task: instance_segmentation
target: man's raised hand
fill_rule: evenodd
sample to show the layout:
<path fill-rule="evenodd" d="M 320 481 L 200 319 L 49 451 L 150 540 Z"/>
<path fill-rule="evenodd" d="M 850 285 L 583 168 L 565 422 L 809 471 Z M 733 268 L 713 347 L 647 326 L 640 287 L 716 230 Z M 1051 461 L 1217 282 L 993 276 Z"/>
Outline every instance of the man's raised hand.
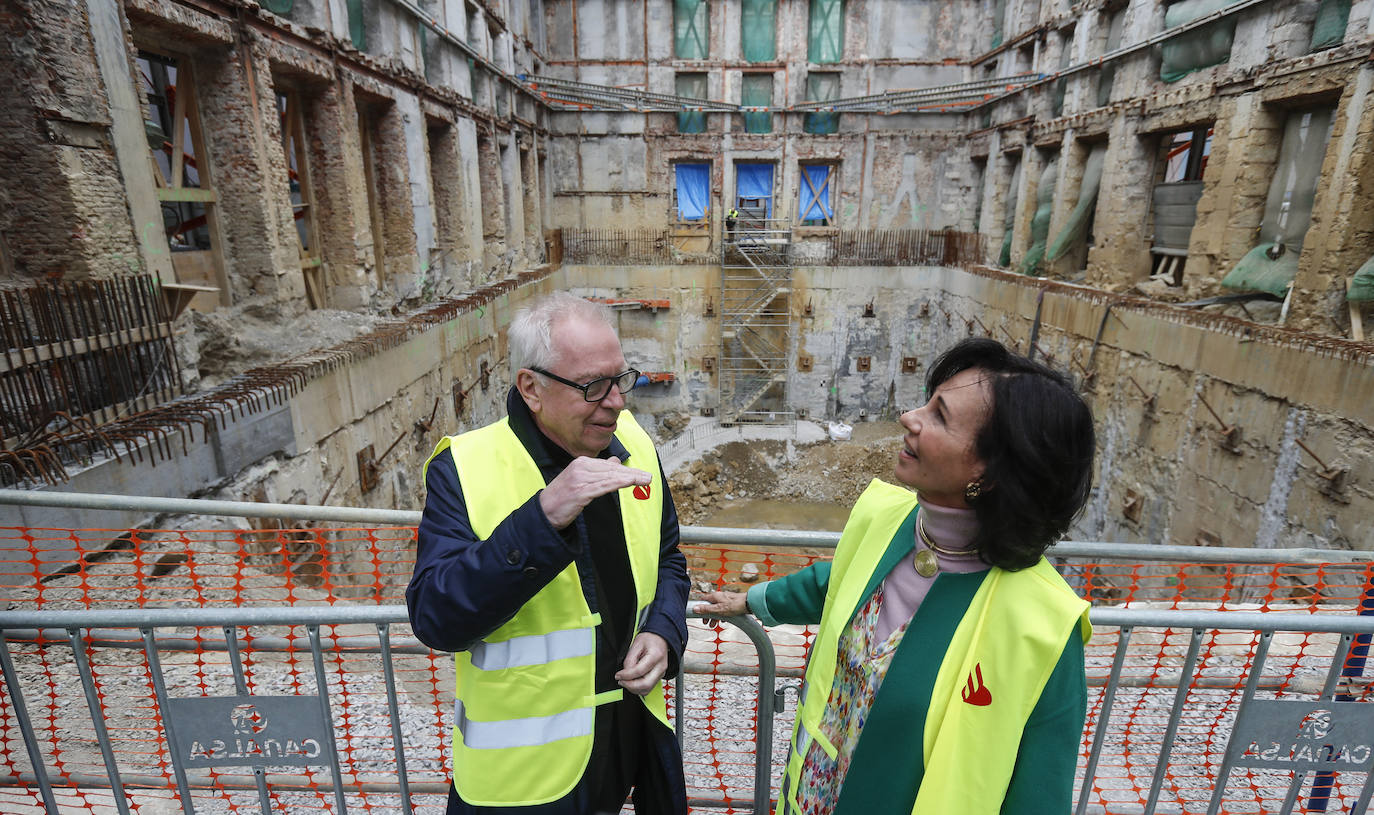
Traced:
<path fill-rule="evenodd" d="M 627 487 L 651 484 L 650 473 L 622 465 L 617 457 L 602 458 L 578 457 L 547 485 L 540 495 L 540 505 L 552 525 L 560 530 L 571 524 L 587 505 L 596 498 Z"/>

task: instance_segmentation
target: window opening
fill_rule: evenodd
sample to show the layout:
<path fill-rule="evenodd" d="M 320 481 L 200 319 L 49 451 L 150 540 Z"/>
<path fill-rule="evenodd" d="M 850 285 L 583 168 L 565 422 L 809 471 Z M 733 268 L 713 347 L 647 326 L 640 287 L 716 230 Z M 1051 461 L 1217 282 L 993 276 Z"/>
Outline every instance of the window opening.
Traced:
<path fill-rule="evenodd" d="M 768 73 L 743 74 L 741 89 L 741 105 L 748 107 L 771 107 L 773 103 L 773 75 Z M 764 111 L 742 113 L 746 132 L 764 134 L 772 132 L 772 113 Z"/>
<path fill-rule="evenodd" d="M 678 73 L 675 78 L 676 95 L 683 98 L 705 100 L 707 96 L 707 73 Z M 706 115 L 704 111 L 698 110 L 684 110 L 678 114 L 678 132 L 687 134 L 696 133 L 702 133 L 706 131 Z"/>
<path fill-rule="evenodd" d="M 346 0 L 346 8 L 350 39 L 354 47 L 361 51 L 366 51 L 366 34 L 363 4 L 365 0 Z"/>
<path fill-rule="evenodd" d="M 989 48 L 995 48 L 1001 45 L 1004 39 L 1004 19 L 1006 15 L 1006 0 L 994 0 L 992 15 L 992 27 L 991 38 Z"/>
<path fill-rule="evenodd" d="M 1059 157 L 1057 151 L 1047 155 L 1036 189 L 1036 208 L 1031 224 L 1031 244 L 1021 265 L 1020 272 L 1028 275 L 1036 272 L 1044 259 L 1053 209 L 1053 203 L 1057 184 Z"/>
<path fill-rule="evenodd" d="M 1161 45 L 1161 57 L 1160 78 L 1166 82 L 1175 82 L 1190 73 L 1228 61 L 1236 25 L 1236 17 L 1232 15 L 1184 34 L 1170 38 Z M 1231 4 L 1234 0 L 1182 0 L 1167 7 L 1164 24 L 1166 30 L 1188 23 L 1222 9 Z"/>
<path fill-rule="evenodd" d="M 680 59 L 704 59 L 708 58 L 709 42 L 709 6 L 706 0 L 674 0 L 674 43 L 675 55 Z"/>
<path fill-rule="evenodd" d="M 770 62 L 776 60 L 776 0 L 741 0 L 741 49 L 743 60 L 750 62 Z"/>
<path fill-rule="evenodd" d="M 1107 150 L 1107 144 L 1097 144 L 1092 147 L 1085 161 L 1077 200 L 1064 225 L 1047 250 L 1046 259 L 1053 262 L 1085 247 L 1089 242 Z"/>
<path fill-rule="evenodd" d="M 735 166 L 736 174 L 736 206 L 740 213 L 741 226 L 745 228 L 763 228 L 762 221 L 772 218 L 774 164 L 768 163 L 736 162 Z"/>
<path fill-rule="evenodd" d="M 1110 103 L 1116 73 L 1119 65 L 1119 61 L 1112 61 L 1101 66 L 1098 70 L 1098 77 L 1096 99 L 1096 107 L 1103 107 Z M 1110 53 L 1120 47 L 1124 27 L 1125 11 L 1124 7 L 1111 12 L 1103 53 Z"/>
<path fill-rule="evenodd" d="M 276 94 L 282 144 L 287 166 L 288 184 L 298 242 L 299 256 L 307 297 L 311 307 L 317 309 L 324 307 L 325 281 L 322 272 L 322 258 L 317 236 L 319 234 L 301 99 L 298 91 L 290 89 Z"/>
<path fill-rule="evenodd" d="M 1166 151 L 1164 156 L 1165 164 L 1163 183 L 1175 183 L 1202 180 L 1212 144 L 1213 128 L 1209 125 L 1194 129 L 1165 135 L 1163 142 Z"/>
<path fill-rule="evenodd" d="M 216 192 L 213 185 L 200 117 L 193 73 L 188 61 L 181 58 L 140 50 L 136 59 L 141 87 L 147 101 L 145 125 L 154 182 L 174 271 L 179 283 L 214 285 L 219 287 L 219 304 L 229 305 L 231 301 L 227 278 L 220 255 Z"/>
<path fill-rule="evenodd" d="M 1182 274 L 1196 217 L 1196 207 L 1203 190 L 1203 179 L 1212 144 L 1213 128 L 1209 125 L 1203 125 L 1189 130 L 1164 134 L 1160 139 L 1158 180 L 1152 192 L 1153 238 L 1151 249 L 1152 259 L 1152 276 L 1174 286 L 1182 285 Z"/>
<path fill-rule="evenodd" d="M 1050 92 L 1052 115 L 1056 117 L 1063 115 L 1064 103 L 1067 89 L 1068 77 L 1063 75 L 1053 81 Z M 1059 69 L 1061 73 L 1071 65 L 1074 39 L 1074 28 L 1067 28 L 1061 34 L 1060 39 L 1061 47 L 1059 65 Z"/>
<path fill-rule="evenodd" d="M 1005 200 L 1004 217 L 1003 222 L 1004 234 L 998 262 L 1001 267 L 1009 267 L 1011 263 L 1011 253 L 1013 241 L 1015 219 L 1021 175 L 1022 163 L 1018 154 L 1012 159 L 1013 163 L 1011 176 Z"/>
<path fill-rule="evenodd" d="M 437 256 L 433 264 L 440 273 L 456 280 L 460 275 L 456 268 L 460 253 L 468 250 L 467 226 L 461 214 L 466 210 L 466 189 L 458 158 L 457 138 L 454 126 L 445 121 L 432 119 L 426 121 L 427 154 L 431 194 L 434 206 Z"/>
<path fill-rule="evenodd" d="M 831 183 L 835 173 L 835 166 L 831 164 L 801 165 L 801 179 L 799 213 L 800 224 L 804 226 L 834 226 L 834 213 L 831 204 Z"/>
<path fill-rule="evenodd" d="M 365 181 L 369 208 L 369 214 L 374 254 L 374 265 L 379 288 L 386 280 L 384 222 L 382 217 L 376 171 L 377 125 L 375 117 L 370 114 L 360 105 L 358 111 L 358 123 Z"/>
<path fill-rule="evenodd" d="M 840 95 L 840 74 L 832 72 L 810 72 L 807 77 L 807 102 L 823 102 L 837 100 Z M 803 124 L 803 132 L 822 135 L 837 133 L 839 112 L 830 111 L 828 112 L 810 112 L 805 114 Z"/>
<path fill-rule="evenodd" d="M 1314 22 L 1311 42 L 1309 50 L 1313 52 L 1340 45 L 1344 40 L 1351 8 L 1351 0 L 1320 0 Z"/>
<path fill-rule="evenodd" d="M 704 220 L 709 214 L 709 204 L 710 163 L 681 163 L 674 164 L 675 182 L 675 204 L 678 220 L 683 221 L 695 221 Z"/>
<path fill-rule="evenodd" d="M 842 60 L 843 53 L 844 21 L 844 0 L 810 0 L 808 22 L 808 60 L 813 63 L 836 63 Z"/>
<path fill-rule="evenodd" d="M 1310 224 L 1317 188 L 1334 117 L 1334 107 L 1325 107 L 1289 113 L 1286 123 L 1278 161 L 1269 188 L 1259 234 L 1260 244 L 1247 253 L 1222 281 L 1224 287 L 1267 292 L 1277 297 L 1284 297 L 1297 274 L 1299 256 Z"/>
<path fill-rule="evenodd" d="M 974 173 L 974 183 L 973 232 L 977 233 L 981 232 L 981 222 L 984 199 L 984 189 L 986 181 L 986 174 L 988 162 L 986 158 L 974 158 L 972 162 Z"/>

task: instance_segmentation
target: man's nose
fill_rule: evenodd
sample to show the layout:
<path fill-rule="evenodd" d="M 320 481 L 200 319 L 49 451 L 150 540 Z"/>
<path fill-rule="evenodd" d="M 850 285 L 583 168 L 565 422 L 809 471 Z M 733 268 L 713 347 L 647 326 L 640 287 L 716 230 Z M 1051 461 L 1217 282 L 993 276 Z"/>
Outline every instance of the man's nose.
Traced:
<path fill-rule="evenodd" d="M 618 411 L 624 408 L 626 404 L 626 399 L 625 394 L 621 393 L 618 387 L 613 384 L 608 393 L 601 402 L 604 407 Z"/>

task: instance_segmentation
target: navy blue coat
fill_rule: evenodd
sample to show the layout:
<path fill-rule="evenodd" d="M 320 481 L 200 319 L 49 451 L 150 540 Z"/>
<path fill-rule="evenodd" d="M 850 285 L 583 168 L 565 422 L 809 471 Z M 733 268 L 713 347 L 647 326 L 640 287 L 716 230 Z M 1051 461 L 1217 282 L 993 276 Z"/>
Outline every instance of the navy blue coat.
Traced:
<path fill-rule="evenodd" d="M 576 561 L 588 606 L 594 613 L 604 609 L 598 586 L 608 584 L 630 592 L 629 605 L 634 605 L 628 574 L 599 576 L 590 535 L 624 544 L 622 527 L 607 520 L 620 517 L 615 493 L 593 502 L 574 523 L 561 531 L 554 528 L 542 511 L 537 493 L 501 522 L 486 541 L 479 541 L 472 530 L 450 449 L 431 460 L 426 472 L 427 497 L 419 529 L 415 569 L 405 594 L 415 636 L 432 649 L 462 651 L 508 622 L 530 598 L 570 564 Z M 687 640 L 685 610 L 690 586 L 684 556 L 679 552 L 679 521 L 665 481 L 657 592 L 640 630 L 659 634 L 668 645 L 668 679 L 676 675 Z M 667 787 L 668 812 L 686 812 L 680 749 L 672 733 L 660 725 L 647 724 L 633 728 L 644 739 L 638 744 L 619 744 L 614 752 L 657 758 L 651 777 Z M 518 393 L 513 388 L 506 401 L 511 427 L 548 482 L 567 465 L 570 457 L 541 434 Z M 613 752 L 605 739 L 626 739 L 625 729 L 603 725 L 612 704 L 600 707 L 592 760 L 582 784 L 564 801 L 517 810 L 523 812 L 584 814 L 594 810 L 586 802 L 597 793 L 586 786 L 606 773 L 598 760 Z M 630 643 L 610 643 L 598 627 L 598 689 L 616 686 L 613 677 Z M 636 465 L 617 438 L 601 456 L 614 455 L 631 467 Z M 461 804 L 450 787 L 450 812 L 495 812 Z M 615 705 L 631 704 L 643 711 L 642 703 L 630 698 Z M 589 529 L 588 516 L 602 520 L 598 528 Z M 651 805 L 640 812 L 662 809 Z"/>

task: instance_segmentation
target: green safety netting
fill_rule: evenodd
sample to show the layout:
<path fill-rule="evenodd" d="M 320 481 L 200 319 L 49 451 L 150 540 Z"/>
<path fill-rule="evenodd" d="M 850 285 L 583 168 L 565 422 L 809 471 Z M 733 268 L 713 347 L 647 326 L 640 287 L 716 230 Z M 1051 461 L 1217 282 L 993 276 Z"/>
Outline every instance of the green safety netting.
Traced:
<path fill-rule="evenodd" d="M 832 101 L 840 97 L 840 75 L 836 73 L 810 73 L 807 78 L 807 92 L 806 101 Z M 804 132 L 814 134 L 832 134 L 837 132 L 839 115 L 837 112 L 812 112 L 805 115 L 803 123 Z"/>
<path fill-rule="evenodd" d="M 741 47 L 744 60 L 752 62 L 768 62 L 776 59 L 776 42 L 775 38 L 776 26 L 776 0 L 741 0 Z"/>
<path fill-rule="evenodd" d="M 1114 84 L 1114 80 L 1119 64 L 1116 60 L 1105 64 L 1099 69 L 1096 99 L 1096 106 L 1101 107 L 1109 105 Z M 1121 46 L 1121 39 L 1124 26 L 1125 12 L 1124 8 L 1113 13 L 1110 19 L 1105 49 L 1108 54 Z"/>
<path fill-rule="evenodd" d="M 1092 148 L 1085 162 L 1077 203 L 1068 218 L 1067 222 L 1049 246 L 1046 257 L 1050 261 L 1056 261 L 1081 245 L 1085 240 L 1090 222 L 1094 213 L 1103 171 L 1107 146 L 1103 144 Z"/>
<path fill-rule="evenodd" d="M 1352 301 L 1367 301 L 1374 300 L 1374 256 L 1371 256 L 1356 272 L 1348 287 L 1347 300 Z"/>
<path fill-rule="evenodd" d="M 1022 274 L 1033 274 L 1038 268 L 1045 255 L 1058 171 L 1058 155 L 1050 159 L 1042 171 L 1036 191 L 1037 207 L 1031 223 L 1031 243 L 1019 269 Z"/>
<path fill-rule="evenodd" d="M 1260 238 L 1266 241 L 1250 251 L 1222 280 L 1221 286 L 1235 289 L 1263 291 L 1283 296 L 1298 271 L 1298 258 L 1308 229 L 1335 108 L 1326 107 L 1288 113 L 1278 160 L 1271 180 L 1259 233 Z"/>
<path fill-rule="evenodd" d="M 366 42 L 363 5 L 363 0 L 346 0 L 346 6 L 350 38 L 354 47 L 360 50 L 366 50 Z"/>
<path fill-rule="evenodd" d="M 1225 62 L 1229 59 L 1236 24 L 1234 15 L 1165 41 L 1161 47 L 1160 78 L 1166 82 L 1174 82 L 1195 71 Z M 1236 0 L 1183 0 L 1166 8 L 1164 25 L 1166 30 L 1185 24 L 1231 5 Z"/>
<path fill-rule="evenodd" d="M 810 0 L 808 23 L 808 60 L 813 63 L 835 63 L 841 61 L 843 54 L 844 16 L 844 0 Z"/>
<path fill-rule="evenodd" d="M 708 55 L 709 31 L 708 15 L 709 5 L 705 0 L 674 0 L 673 8 L 674 18 L 674 47 L 676 57 L 680 59 L 706 59 Z"/>
<path fill-rule="evenodd" d="M 261 0 L 260 5 L 265 9 L 275 14 L 284 15 L 291 12 L 294 4 L 294 0 Z"/>
<path fill-rule="evenodd" d="M 1006 9 L 1006 0 L 994 0 L 992 14 L 992 36 L 990 47 L 995 48 L 1001 45 L 1003 41 L 1004 33 L 1003 28 Z"/>
<path fill-rule="evenodd" d="M 1320 0 L 1314 22 L 1310 51 L 1320 50 L 1340 45 L 1344 38 L 1351 8 L 1351 0 Z"/>
<path fill-rule="evenodd" d="M 677 96 L 695 99 L 707 99 L 707 74 L 677 74 L 675 86 Z M 683 111 L 678 114 L 678 133 L 702 133 L 706 131 L 706 114 L 701 111 Z"/>
<path fill-rule="evenodd" d="M 768 107 L 772 105 L 773 87 L 773 74 L 746 74 L 742 76 L 741 105 L 748 106 Z M 772 114 L 767 112 L 743 113 L 745 129 L 747 133 L 772 133 Z"/>
<path fill-rule="evenodd" d="M 1017 199 L 1021 174 L 1021 164 L 1018 160 L 1013 168 L 1004 211 L 1004 236 L 998 261 L 999 266 L 1010 267 Z"/>
<path fill-rule="evenodd" d="M 1052 113 L 1056 117 L 1062 115 L 1064 100 L 1067 87 L 1067 76 L 1061 76 L 1053 82 L 1050 90 Z M 1073 39 L 1071 32 L 1062 40 L 1059 67 L 1061 72 L 1071 64 Z"/>

